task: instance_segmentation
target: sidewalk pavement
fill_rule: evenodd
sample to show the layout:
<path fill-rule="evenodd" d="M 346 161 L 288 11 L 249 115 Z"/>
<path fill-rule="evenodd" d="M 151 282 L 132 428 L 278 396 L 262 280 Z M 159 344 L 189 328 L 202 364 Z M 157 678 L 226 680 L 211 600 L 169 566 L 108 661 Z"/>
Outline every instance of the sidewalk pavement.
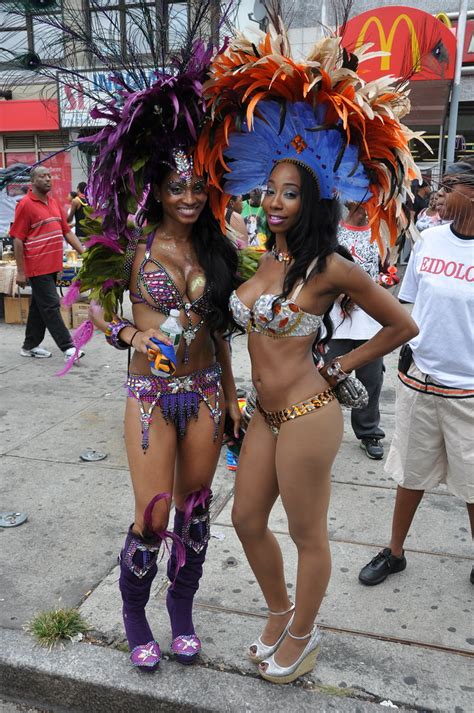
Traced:
<path fill-rule="evenodd" d="M 474 638 L 472 620 L 473 588 L 469 581 L 472 559 L 467 513 L 464 504 L 441 488 L 426 495 L 407 541 L 408 568 L 375 588 L 362 587 L 357 580 L 358 571 L 388 540 L 395 489 L 381 462 L 368 460 L 352 433 L 346 412 L 346 434 L 333 470 L 333 492 L 329 520 L 334 573 L 318 619 L 325 638 L 315 671 L 291 686 L 273 686 L 260 680 L 253 665 L 244 658 L 245 647 L 261 632 L 266 607 L 230 521 L 234 474 L 226 470 L 224 450 L 213 487 L 212 534 L 205 572 L 196 600 L 195 622 L 204 646 L 200 663 L 186 669 L 166 656 L 158 672 L 149 677 L 131 669 L 125 652 L 116 558 L 132 518 L 132 498 L 122 433 L 127 356 L 109 347 L 96 335 L 79 367 L 61 380 L 54 375 L 63 365 L 62 356 L 47 337 L 44 345 L 53 351 L 52 359 L 36 360 L 19 357 L 24 327 L 0 324 L 0 368 L 0 510 L 28 511 L 28 522 L 18 528 L 0 529 L 2 577 L 0 601 L 0 697 L 47 709 L 74 711 L 193 711 L 372 711 L 389 701 L 401 709 L 474 712 L 472 673 Z M 78 606 L 91 628 L 86 640 L 49 652 L 35 645 L 22 626 L 39 611 L 58 607 Z M 164 603 L 166 584 L 164 561 L 154 585 L 148 611 L 154 631 L 166 655 L 170 634 Z M 387 450 L 394 426 L 396 356 L 390 354 L 381 403 Z M 279 502 L 270 521 L 286 555 L 288 588 L 294 592 L 296 553 L 288 534 L 284 512 Z M 234 341 L 234 365 L 238 387 L 249 387 L 248 359 L 243 336 Z M 106 460 L 83 463 L 78 456 L 88 448 L 108 453 Z"/>

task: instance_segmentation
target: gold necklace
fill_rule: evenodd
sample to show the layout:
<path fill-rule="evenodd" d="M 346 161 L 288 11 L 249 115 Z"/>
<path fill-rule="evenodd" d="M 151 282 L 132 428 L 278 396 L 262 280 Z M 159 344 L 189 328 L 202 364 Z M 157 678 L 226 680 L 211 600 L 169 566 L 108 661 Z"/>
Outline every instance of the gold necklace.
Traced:
<path fill-rule="evenodd" d="M 274 245 L 271 250 L 271 253 L 275 260 L 279 262 L 289 263 L 292 259 L 292 256 L 287 252 L 280 252 L 276 249 L 276 245 Z"/>

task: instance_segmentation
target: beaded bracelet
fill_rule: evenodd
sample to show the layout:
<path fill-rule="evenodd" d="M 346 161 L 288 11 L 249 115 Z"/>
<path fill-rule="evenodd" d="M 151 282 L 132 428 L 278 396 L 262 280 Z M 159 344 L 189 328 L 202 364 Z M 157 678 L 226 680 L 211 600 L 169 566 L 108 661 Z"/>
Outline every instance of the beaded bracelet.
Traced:
<path fill-rule="evenodd" d="M 111 321 L 107 326 L 105 333 L 105 337 L 107 342 L 112 346 L 120 350 L 128 349 L 130 345 L 126 343 L 119 338 L 119 333 L 123 328 L 128 327 L 134 327 L 135 325 L 128 320 L 124 319 L 120 319 L 116 318 Z"/>

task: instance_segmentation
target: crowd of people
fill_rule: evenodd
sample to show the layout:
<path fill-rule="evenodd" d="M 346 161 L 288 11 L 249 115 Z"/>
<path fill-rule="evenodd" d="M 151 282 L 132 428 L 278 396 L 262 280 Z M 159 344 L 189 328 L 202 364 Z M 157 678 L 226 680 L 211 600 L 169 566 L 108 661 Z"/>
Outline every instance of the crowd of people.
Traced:
<path fill-rule="evenodd" d="M 114 349 L 133 349 L 126 382 L 125 441 L 134 496 L 133 519 L 120 555 L 120 589 L 131 664 L 142 669 L 156 669 L 162 654 L 145 614 L 151 586 L 157 573 L 159 553 L 170 541 L 167 600 L 173 653 L 182 664 L 193 663 L 202 647 L 191 612 L 207 555 L 212 484 L 228 413 L 231 437 L 241 442 L 232 521 L 269 610 L 265 628 L 245 652 L 268 682 L 288 684 L 313 669 L 322 638 L 316 620 L 330 578 L 331 564 L 327 523 L 332 467 L 341 443 L 343 428 L 342 405 L 352 407 L 352 428 L 368 458 L 383 458 L 379 403 L 383 379 L 383 356 L 402 346 L 395 432 L 385 468 L 398 484 L 390 544 L 362 569 L 359 581 L 371 586 L 406 568 L 403 544 L 424 491 L 442 483 L 465 502 L 474 528 L 474 381 L 472 367 L 472 248 L 474 237 L 474 168 L 471 162 L 450 165 L 431 204 L 417 216 L 422 236 L 414 247 L 398 297 L 414 305 L 412 315 L 380 284 L 381 252 L 398 237 L 396 219 L 417 170 L 408 148 L 410 132 L 399 120 L 403 89 L 361 101 L 359 115 L 344 128 L 337 108 L 344 100 L 338 82 L 343 76 L 356 95 L 362 86 L 349 55 L 338 54 L 337 77 L 330 91 L 314 81 L 308 97 L 300 77 L 283 78 L 283 73 L 267 76 L 265 61 L 285 61 L 284 51 L 268 37 L 257 47 L 240 36 L 208 65 L 199 54 L 172 82 L 161 75 L 153 88 L 136 94 L 124 88 L 122 101 L 136 101 L 135 112 L 114 113 L 112 122 L 97 132 L 98 155 L 88 187 L 81 183 L 67 219 L 80 226 L 85 205 L 90 201 L 102 221 L 102 233 L 79 241 L 50 193 L 52 177 L 44 166 L 33 169 L 29 194 L 19 203 L 12 228 L 20 285 L 29 279 L 34 293 L 21 356 L 50 357 L 40 345 L 47 327 L 66 358 L 83 353 L 60 323 L 55 277 L 61 266 L 63 237 L 86 258 L 73 292 L 91 291 L 90 319 Z M 230 337 L 246 332 L 257 405 L 244 436 L 231 363 Z M 283 554 L 267 523 L 278 496 L 282 501 L 298 555 L 295 599 L 291 600 L 285 583 Z M 238 275 L 238 248 L 265 247 L 255 275 L 241 285 Z M 163 322 L 177 309 L 183 333 L 173 357 L 168 357 L 171 340 Z M 172 114 L 156 112 L 146 93 L 173 92 Z M 325 65 L 329 39 L 312 53 L 310 66 Z M 125 290 L 131 296 L 132 320 L 124 319 L 120 307 Z M 384 145 L 384 162 L 377 162 L 367 154 L 367 145 Z M 175 109 L 181 92 L 192 109 L 185 115 Z M 264 88 L 255 100 L 250 89 L 258 75 Z M 210 109 L 219 96 L 219 112 L 204 113 L 203 98 Z M 128 221 L 131 206 L 136 208 L 134 225 Z M 149 188 L 137 197 L 137 185 Z M 241 111 L 246 120 L 232 120 Z"/>

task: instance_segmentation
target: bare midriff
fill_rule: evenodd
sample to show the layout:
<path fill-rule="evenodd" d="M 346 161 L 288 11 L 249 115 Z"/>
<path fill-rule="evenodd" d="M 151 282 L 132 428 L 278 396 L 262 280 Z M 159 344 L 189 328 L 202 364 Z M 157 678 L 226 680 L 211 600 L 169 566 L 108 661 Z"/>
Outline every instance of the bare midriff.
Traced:
<path fill-rule="evenodd" d="M 215 349 L 208 329 L 200 328 L 190 346 L 190 357 L 187 364 L 183 363 L 184 351 L 184 343 L 183 338 L 177 351 L 177 365 L 176 376 L 184 376 L 212 365 L 215 361 Z M 134 323 L 137 329 L 144 331 L 151 329 L 158 330 L 167 317 L 163 314 L 153 310 L 145 304 L 134 304 L 132 310 Z M 146 355 L 140 352 L 134 351 L 131 361 L 130 371 L 135 374 L 150 375 L 150 364 Z M 193 314 L 193 324 L 199 323 L 201 317 Z M 181 322 L 185 327 L 187 323 L 181 318 Z"/>
<path fill-rule="evenodd" d="M 260 403 L 265 410 L 274 411 L 286 408 L 293 404 L 312 397 L 323 391 L 329 387 L 328 383 L 320 374 L 314 363 L 312 355 L 312 346 L 315 335 L 277 339 L 253 332 L 249 336 L 248 346 L 252 364 L 252 380 L 257 392 Z"/>

